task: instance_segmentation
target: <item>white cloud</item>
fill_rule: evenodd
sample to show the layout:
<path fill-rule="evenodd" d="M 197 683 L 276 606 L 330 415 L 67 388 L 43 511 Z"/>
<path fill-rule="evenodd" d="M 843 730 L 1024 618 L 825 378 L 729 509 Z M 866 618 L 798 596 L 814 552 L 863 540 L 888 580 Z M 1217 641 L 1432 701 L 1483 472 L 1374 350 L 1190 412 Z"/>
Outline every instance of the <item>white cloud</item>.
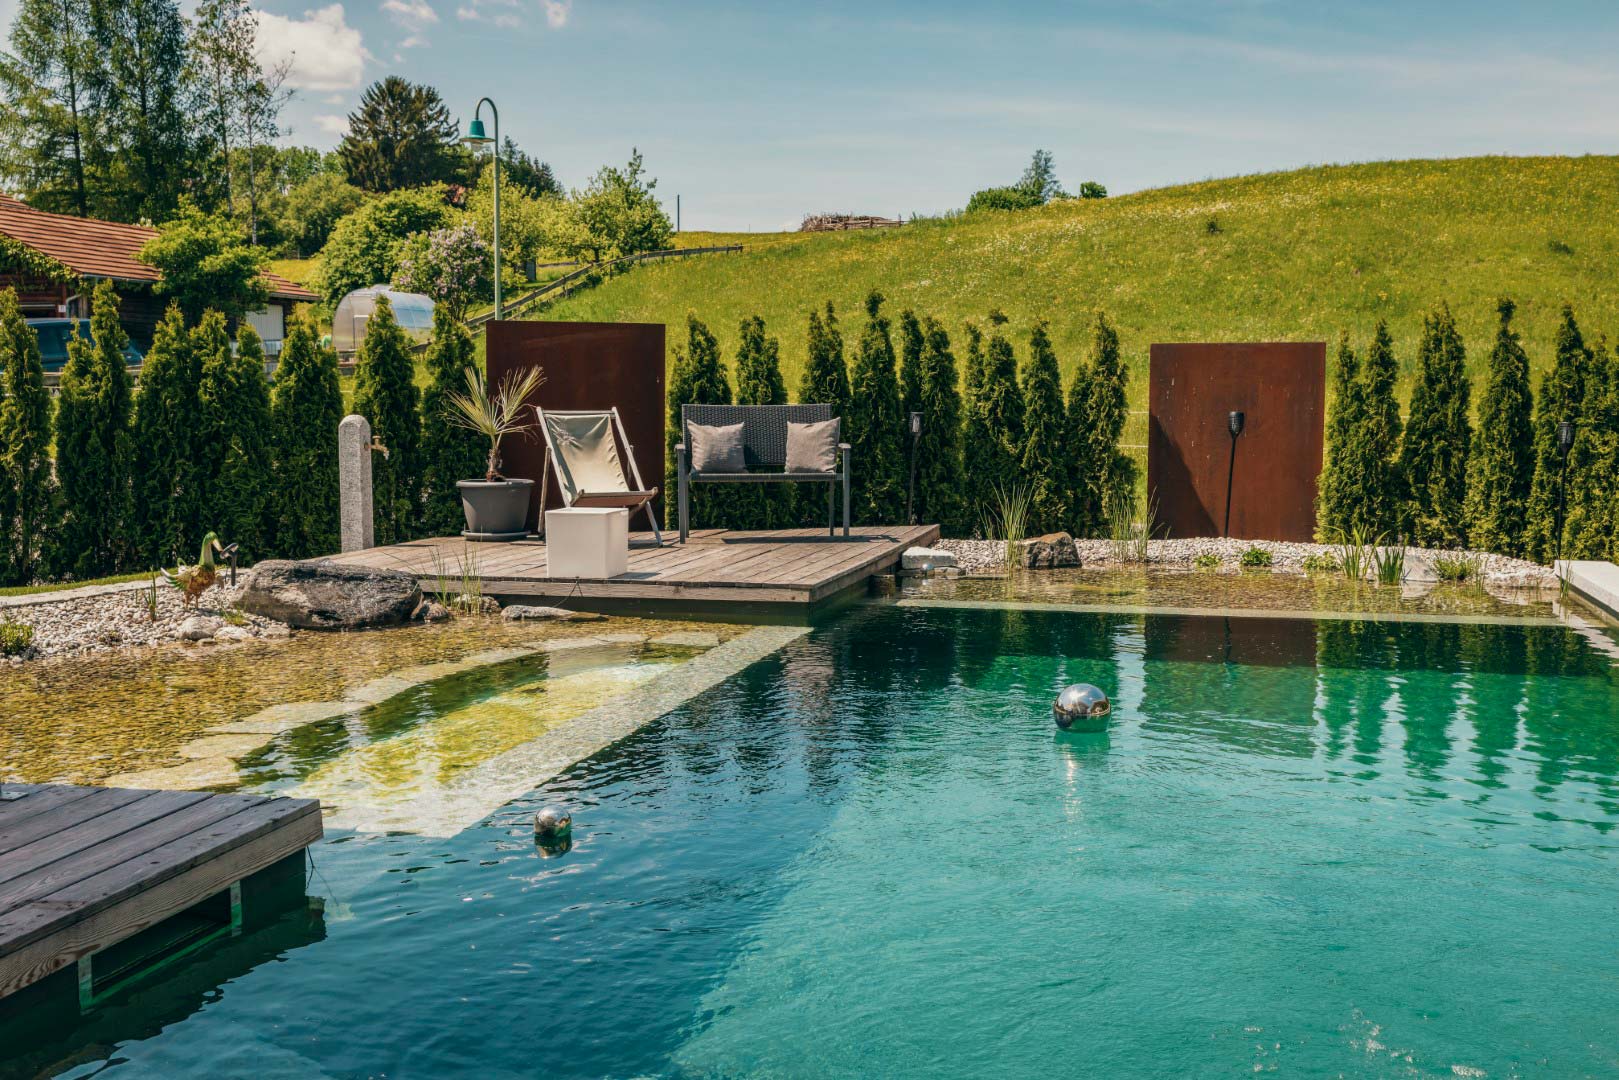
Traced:
<path fill-rule="evenodd" d="M 469 0 L 457 7 L 456 16 L 459 20 L 467 22 L 485 22 L 499 28 L 511 29 L 519 27 L 522 23 L 520 16 L 513 10 L 493 12 L 487 9 L 491 7 L 513 9 L 518 6 L 518 0 Z"/>
<path fill-rule="evenodd" d="M 552 29 L 559 29 L 567 25 L 571 12 L 572 0 L 542 0 L 543 7 L 547 23 Z"/>
<path fill-rule="evenodd" d="M 410 49 L 428 44 L 423 32 L 425 28 L 439 22 L 439 16 L 432 6 L 424 0 L 382 0 L 380 10 L 390 16 L 393 22 L 407 32 L 406 36 L 399 44 L 400 49 Z"/>
<path fill-rule="evenodd" d="M 328 134 L 335 136 L 342 136 L 348 132 L 349 124 L 347 117 L 341 115 L 323 114 L 314 117 L 314 122 L 319 129 Z"/>
<path fill-rule="evenodd" d="M 267 67 L 287 64 L 287 83 L 291 88 L 318 91 L 348 90 L 361 84 L 365 61 L 370 58 L 359 30 L 348 25 L 342 3 L 335 3 L 322 8 L 309 10 L 299 19 L 262 11 L 257 12 L 257 46 L 260 62 Z"/>

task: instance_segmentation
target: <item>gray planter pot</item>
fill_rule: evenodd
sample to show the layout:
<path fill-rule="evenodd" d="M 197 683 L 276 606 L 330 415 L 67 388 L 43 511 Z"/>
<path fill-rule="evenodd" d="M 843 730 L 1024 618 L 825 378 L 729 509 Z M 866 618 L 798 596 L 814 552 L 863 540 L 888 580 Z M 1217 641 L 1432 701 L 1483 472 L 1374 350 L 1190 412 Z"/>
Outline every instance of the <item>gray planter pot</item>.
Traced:
<path fill-rule="evenodd" d="M 465 480 L 456 483 L 462 499 L 467 528 L 462 533 L 464 538 L 477 541 L 508 541 L 522 539 L 527 535 L 526 520 L 534 481 L 525 479 L 495 481 Z"/>

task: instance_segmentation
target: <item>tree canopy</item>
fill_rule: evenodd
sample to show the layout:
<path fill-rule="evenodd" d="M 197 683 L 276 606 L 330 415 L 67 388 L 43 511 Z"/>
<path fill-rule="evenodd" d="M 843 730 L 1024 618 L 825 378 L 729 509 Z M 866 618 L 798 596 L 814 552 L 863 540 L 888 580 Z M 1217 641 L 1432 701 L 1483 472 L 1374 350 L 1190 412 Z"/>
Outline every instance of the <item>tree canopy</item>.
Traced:
<path fill-rule="evenodd" d="M 461 162 L 455 123 L 436 89 L 391 75 L 369 86 L 362 94 L 359 108 L 349 116 L 349 129 L 337 149 L 349 183 L 366 191 L 387 192 L 455 179 Z"/>

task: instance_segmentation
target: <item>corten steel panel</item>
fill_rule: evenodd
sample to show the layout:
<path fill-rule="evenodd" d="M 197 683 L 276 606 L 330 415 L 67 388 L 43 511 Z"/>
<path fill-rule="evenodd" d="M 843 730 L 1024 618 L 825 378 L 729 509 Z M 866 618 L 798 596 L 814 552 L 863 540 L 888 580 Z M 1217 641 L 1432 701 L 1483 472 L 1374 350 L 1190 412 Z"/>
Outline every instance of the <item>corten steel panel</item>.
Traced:
<path fill-rule="evenodd" d="M 644 485 L 661 488 L 664 482 L 665 424 L 665 325 L 512 320 L 490 323 L 487 328 L 487 376 L 495 386 L 507 371 L 538 364 L 546 379 L 529 403 L 562 410 L 618 408 Z M 510 477 L 534 479 L 536 487 L 530 510 L 529 529 L 538 530 L 539 488 L 544 462 L 544 443 L 536 429 L 531 440 L 508 436 L 503 445 L 504 472 Z M 549 489 L 548 509 L 561 505 L 555 483 Z M 631 529 L 647 527 L 643 513 L 634 512 Z M 653 510 L 662 521 L 662 491 Z M 626 461 L 626 479 L 633 483 Z"/>
<path fill-rule="evenodd" d="M 1232 441 L 1227 430 L 1229 412 L 1245 413 L 1245 431 L 1237 442 L 1231 493 L 1231 537 L 1305 542 L 1313 538 L 1317 484 L 1322 465 L 1325 382 L 1325 342 L 1286 343 L 1153 344 L 1150 358 L 1148 489 L 1158 500 L 1158 521 L 1170 537 L 1218 536 L 1222 533 Z"/>

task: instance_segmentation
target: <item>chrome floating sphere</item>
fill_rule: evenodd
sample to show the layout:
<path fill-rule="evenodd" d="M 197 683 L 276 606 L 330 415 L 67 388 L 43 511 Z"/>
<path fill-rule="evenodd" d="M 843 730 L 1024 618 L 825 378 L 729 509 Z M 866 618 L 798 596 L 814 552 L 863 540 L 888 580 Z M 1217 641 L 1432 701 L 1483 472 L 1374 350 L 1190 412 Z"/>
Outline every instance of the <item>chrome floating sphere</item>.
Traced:
<path fill-rule="evenodd" d="M 1102 690 L 1091 684 L 1080 683 L 1068 686 L 1059 695 L 1053 707 L 1053 716 L 1058 727 L 1066 731 L 1097 732 L 1105 730 L 1111 709 L 1110 701 Z"/>
<path fill-rule="evenodd" d="M 571 814 L 566 808 L 552 805 L 544 808 L 536 814 L 534 821 L 535 836 L 541 843 L 556 843 L 570 837 L 572 821 Z"/>

